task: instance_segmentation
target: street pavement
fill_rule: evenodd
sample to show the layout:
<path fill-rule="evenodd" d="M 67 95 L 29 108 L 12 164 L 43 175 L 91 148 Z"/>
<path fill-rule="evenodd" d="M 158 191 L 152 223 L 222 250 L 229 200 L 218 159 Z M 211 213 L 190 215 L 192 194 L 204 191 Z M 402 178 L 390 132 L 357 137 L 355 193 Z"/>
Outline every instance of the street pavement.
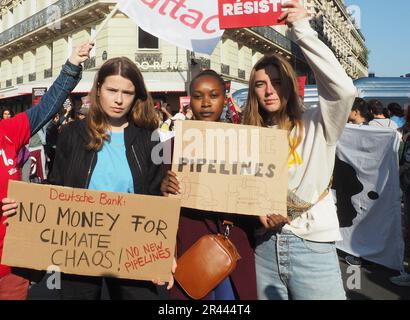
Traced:
<path fill-rule="evenodd" d="M 398 275 L 398 272 L 373 263 L 364 261 L 362 267 L 349 267 L 343 258 L 347 255 L 339 251 L 339 260 L 341 268 L 343 280 L 348 300 L 410 300 L 410 287 L 400 287 L 393 284 L 389 281 L 389 277 Z M 29 292 L 29 299 L 34 300 L 55 300 L 59 299 L 58 290 L 48 290 L 46 284 L 49 275 L 46 275 L 41 282 L 32 286 Z M 103 289 L 103 299 L 109 299 L 108 294 Z M 358 272 L 360 272 L 360 277 Z"/>
<path fill-rule="evenodd" d="M 347 255 L 343 252 L 339 252 L 339 260 L 341 268 L 343 280 L 348 300 L 410 300 L 410 287 L 402 287 L 395 285 L 389 281 L 389 278 L 400 274 L 397 271 L 389 269 L 380 265 L 365 261 L 364 260 L 360 268 L 360 281 L 353 281 L 352 277 L 349 282 L 349 277 L 354 276 L 356 267 L 352 267 L 347 264 L 343 258 Z M 354 283 L 354 288 L 349 289 L 348 284 Z"/>

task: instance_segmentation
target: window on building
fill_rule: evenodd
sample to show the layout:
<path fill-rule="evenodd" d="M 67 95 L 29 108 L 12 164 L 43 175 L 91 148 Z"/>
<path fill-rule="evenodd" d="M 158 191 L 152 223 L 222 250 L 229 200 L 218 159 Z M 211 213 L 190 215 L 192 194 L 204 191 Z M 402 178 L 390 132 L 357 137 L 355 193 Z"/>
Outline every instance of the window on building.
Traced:
<path fill-rule="evenodd" d="M 15 60 L 13 59 L 14 70 L 15 68 L 17 72 L 16 75 L 16 83 L 19 84 L 23 83 L 24 81 L 24 66 L 23 55 L 19 55 L 15 57 Z"/>
<path fill-rule="evenodd" d="M 51 43 L 44 46 L 43 53 L 45 58 L 44 73 L 44 78 L 48 78 L 52 77 L 53 61 L 53 43 Z"/>
<path fill-rule="evenodd" d="M 28 74 L 29 81 L 34 81 L 36 78 L 36 58 L 35 51 L 34 51 L 31 50 L 26 53 L 26 57 L 25 58 L 29 67 L 29 76 Z"/>
<path fill-rule="evenodd" d="M 140 28 L 138 26 L 138 48 L 141 49 L 159 49 L 159 39 L 151 34 L 146 32 Z"/>

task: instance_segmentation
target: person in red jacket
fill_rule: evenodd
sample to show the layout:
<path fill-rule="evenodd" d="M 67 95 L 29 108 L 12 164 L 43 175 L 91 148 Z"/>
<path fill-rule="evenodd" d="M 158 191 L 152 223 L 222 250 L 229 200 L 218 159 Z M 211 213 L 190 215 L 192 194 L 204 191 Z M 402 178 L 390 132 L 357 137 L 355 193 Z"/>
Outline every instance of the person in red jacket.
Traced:
<path fill-rule="evenodd" d="M 59 110 L 70 93 L 75 87 L 81 78 L 81 63 L 88 59 L 89 53 L 92 48 L 93 44 L 87 43 L 74 49 L 70 57 L 63 67 L 59 76 L 43 97 L 38 105 L 18 114 L 14 118 L 0 120 L 0 198 L 3 204 L 0 213 L 0 300 L 17 300 L 26 299 L 29 285 L 28 280 L 12 273 L 10 267 L 1 264 L 1 260 L 3 249 L 3 244 L 6 231 L 5 219 L 15 211 L 16 203 L 11 199 L 6 198 L 9 180 L 21 180 L 21 173 L 17 159 L 19 151 L 29 142 L 29 138 L 45 125 Z"/>

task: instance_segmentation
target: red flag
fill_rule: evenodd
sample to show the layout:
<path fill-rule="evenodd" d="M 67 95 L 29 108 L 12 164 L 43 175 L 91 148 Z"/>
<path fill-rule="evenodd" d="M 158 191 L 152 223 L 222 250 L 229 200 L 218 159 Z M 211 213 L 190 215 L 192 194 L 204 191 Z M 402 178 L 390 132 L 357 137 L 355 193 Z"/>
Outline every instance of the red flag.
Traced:
<path fill-rule="evenodd" d="M 300 97 L 303 98 L 304 96 L 304 90 L 307 77 L 308 76 L 300 76 L 297 78 L 298 86 L 298 92 Z"/>
<path fill-rule="evenodd" d="M 220 29 L 231 28 L 249 27 L 256 26 L 283 25 L 285 24 L 285 20 L 279 22 L 278 19 L 282 13 L 282 4 L 288 1 L 286 0 L 269 0 L 271 1 L 263 0 L 218 0 L 219 23 Z"/>
<path fill-rule="evenodd" d="M 228 110 L 231 115 L 231 119 L 232 123 L 237 124 L 241 123 L 240 122 L 240 117 L 234 105 L 234 103 L 231 97 L 228 97 L 227 102 L 227 106 Z"/>
<path fill-rule="evenodd" d="M 30 148 L 30 157 L 31 161 L 30 174 L 30 179 L 36 181 L 40 183 L 46 179 L 45 170 L 45 156 L 43 146 L 39 147 Z"/>

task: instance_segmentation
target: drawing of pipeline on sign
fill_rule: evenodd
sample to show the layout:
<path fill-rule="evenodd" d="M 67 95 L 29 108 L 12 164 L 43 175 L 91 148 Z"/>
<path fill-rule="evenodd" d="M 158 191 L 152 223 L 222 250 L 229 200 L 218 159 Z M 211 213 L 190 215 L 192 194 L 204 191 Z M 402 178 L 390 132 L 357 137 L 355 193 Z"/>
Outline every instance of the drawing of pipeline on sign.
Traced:
<path fill-rule="evenodd" d="M 196 182 L 192 182 L 187 176 L 183 176 L 180 182 L 181 192 L 182 196 L 182 200 L 190 199 L 190 200 L 195 202 L 205 210 L 210 210 L 211 212 L 214 208 L 219 202 L 213 197 L 213 192 L 211 188 L 207 185 L 201 184 Z"/>
<path fill-rule="evenodd" d="M 258 208 L 263 211 L 270 212 L 274 206 L 274 202 L 269 200 L 269 196 L 267 192 L 267 188 L 265 183 L 257 179 L 242 178 L 230 183 L 228 192 L 227 196 L 228 212 L 239 211 L 244 211 L 250 208 Z"/>

